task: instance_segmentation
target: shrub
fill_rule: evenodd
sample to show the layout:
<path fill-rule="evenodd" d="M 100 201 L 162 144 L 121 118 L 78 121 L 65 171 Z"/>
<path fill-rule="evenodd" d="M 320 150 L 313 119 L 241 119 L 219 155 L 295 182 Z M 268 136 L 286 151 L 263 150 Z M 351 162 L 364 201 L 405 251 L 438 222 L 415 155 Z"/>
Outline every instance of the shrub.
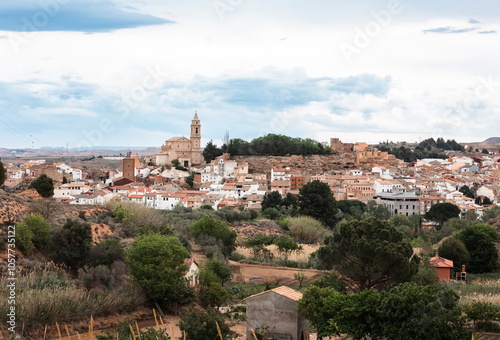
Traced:
<path fill-rule="evenodd" d="M 273 220 L 277 220 L 281 215 L 279 211 L 275 208 L 267 208 L 262 212 L 262 216 L 269 219 Z"/>
<path fill-rule="evenodd" d="M 21 223 L 16 226 L 16 246 L 26 254 L 29 255 L 32 253 L 35 248 L 34 244 L 33 243 L 34 234 L 33 233 L 26 224 Z"/>
<path fill-rule="evenodd" d="M 16 316 L 23 321 L 25 331 L 31 331 L 47 324 L 64 323 L 85 319 L 90 319 L 91 315 L 95 317 L 104 316 L 122 312 L 132 312 L 145 303 L 145 297 L 141 288 L 134 284 L 127 284 L 111 290 L 87 290 L 78 286 L 74 280 L 70 280 L 60 271 L 43 270 L 24 276 L 20 276 L 16 282 L 17 291 L 16 298 Z M 7 299 L 0 299 L 0 321 L 5 324 L 10 306 Z M 3 279 L 0 286 L 0 293 L 3 297 L 8 295 L 7 281 Z"/>
<path fill-rule="evenodd" d="M 302 216 L 298 217 L 293 217 L 289 218 L 289 229 L 294 239 L 298 241 L 302 241 L 306 243 L 322 243 L 324 240 L 330 233 L 319 221 L 311 217 L 307 216 Z"/>
<path fill-rule="evenodd" d="M 237 235 L 235 231 L 229 228 L 225 222 L 218 220 L 211 216 L 205 216 L 197 221 L 190 225 L 189 230 L 192 237 L 197 243 L 202 235 L 214 237 L 216 239 L 221 242 L 223 256 L 227 257 L 237 248 L 235 243 Z"/>
<path fill-rule="evenodd" d="M 68 219 L 61 229 L 54 232 L 47 247 L 47 251 L 49 255 L 54 262 L 64 264 L 72 270 L 72 272 L 76 274 L 79 268 L 86 264 L 89 258 L 92 239 L 92 233 L 90 224 L 77 220 Z"/>
<path fill-rule="evenodd" d="M 123 322 L 118 322 L 115 334 L 108 331 L 105 331 L 100 334 L 96 336 L 97 340 L 128 340 L 134 338 L 135 340 L 135 334 L 132 334 L 132 330 L 137 330 L 134 324 L 124 319 Z M 167 330 L 162 328 L 156 329 L 152 327 L 148 327 L 145 331 L 139 330 L 138 338 L 142 340 L 169 340 L 170 336 L 167 334 Z"/>
<path fill-rule="evenodd" d="M 177 292 L 184 283 L 183 273 L 188 267 L 183 263 L 189 254 L 181 244 L 177 238 L 155 234 L 149 234 L 140 236 L 136 238 L 127 254 L 127 261 L 132 275 L 144 288 L 150 298 L 157 301 L 159 300 L 170 299 L 174 301 L 179 297 Z"/>
<path fill-rule="evenodd" d="M 498 326 L 495 328 L 493 322 L 500 320 L 500 307 L 488 302 L 477 301 L 470 304 L 465 305 L 465 312 L 470 320 L 472 320 L 475 328 L 478 331 L 485 330 L 483 331 L 497 330 Z"/>
<path fill-rule="evenodd" d="M 455 271 L 461 271 L 461 265 L 468 265 L 470 258 L 469 252 L 463 242 L 453 237 L 447 239 L 439 246 L 438 251 L 439 255 L 445 258 L 453 261 Z"/>
<path fill-rule="evenodd" d="M 278 248 L 278 252 L 284 254 L 286 258 L 290 253 L 297 251 L 301 251 L 303 247 L 299 245 L 291 236 L 287 235 L 281 235 L 283 236 L 276 237 L 274 241 L 274 243 Z"/>
<path fill-rule="evenodd" d="M 238 262 L 246 259 L 247 258 L 243 255 L 236 252 L 233 252 L 229 257 L 228 259 L 232 261 Z"/>
<path fill-rule="evenodd" d="M 276 237 L 262 234 L 261 235 L 257 235 L 254 237 L 245 239 L 244 243 L 245 247 L 251 247 L 261 245 L 265 245 L 265 246 L 273 244 L 273 242 Z"/>
<path fill-rule="evenodd" d="M 20 249 L 25 251 L 26 254 L 30 254 L 35 248 L 41 250 L 43 249 L 45 245 L 49 242 L 50 238 L 50 226 L 46 220 L 37 214 L 33 214 L 28 216 L 20 223 L 16 226 L 17 240 L 16 244 L 20 247 Z"/>
<path fill-rule="evenodd" d="M 192 310 L 189 312 L 181 315 L 181 319 L 179 323 L 179 327 L 181 331 L 186 332 L 186 340 L 210 340 L 219 339 L 218 325 L 223 338 L 224 339 L 231 339 L 234 337 L 235 333 L 230 330 L 229 325 L 225 323 L 224 319 L 211 309 L 206 311 Z"/>

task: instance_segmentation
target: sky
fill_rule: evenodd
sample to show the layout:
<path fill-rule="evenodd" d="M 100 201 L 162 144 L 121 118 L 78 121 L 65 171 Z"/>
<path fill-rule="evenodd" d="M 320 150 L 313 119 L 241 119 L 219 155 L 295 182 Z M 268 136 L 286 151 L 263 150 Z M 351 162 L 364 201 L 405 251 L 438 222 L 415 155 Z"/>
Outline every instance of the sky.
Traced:
<path fill-rule="evenodd" d="M 326 0 L 183 0 L 18 0 L 0 2 L 0 148 L 133 146 L 160 147 L 166 139 L 176 136 L 189 136 L 191 119 L 196 111 L 201 121 L 202 144 L 212 140 L 219 145 L 227 131 L 231 138 L 251 139 L 271 133 L 328 141 L 335 136 L 346 142 L 419 141 L 430 137 L 452 139 L 462 142 L 477 142 L 500 135 L 500 21 L 498 0 L 440 0 L 364 0 L 348 1 Z"/>

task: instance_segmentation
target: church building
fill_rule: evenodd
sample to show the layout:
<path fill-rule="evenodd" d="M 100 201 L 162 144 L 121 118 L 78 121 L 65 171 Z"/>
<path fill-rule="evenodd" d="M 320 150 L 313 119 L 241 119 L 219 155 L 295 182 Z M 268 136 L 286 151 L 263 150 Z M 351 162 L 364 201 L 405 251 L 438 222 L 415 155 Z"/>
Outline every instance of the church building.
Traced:
<path fill-rule="evenodd" d="M 164 145 L 162 145 L 161 150 L 156 156 L 156 165 L 172 165 L 172 160 L 177 159 L 179 160 L 181 166 L 188 167 L 202 164 L 204 160 L 201 150 L 201 124 L 196 112 L 191 124 L 191 132 L 190 139 L 183 137 L 174 137 L 165 141 Z"/>

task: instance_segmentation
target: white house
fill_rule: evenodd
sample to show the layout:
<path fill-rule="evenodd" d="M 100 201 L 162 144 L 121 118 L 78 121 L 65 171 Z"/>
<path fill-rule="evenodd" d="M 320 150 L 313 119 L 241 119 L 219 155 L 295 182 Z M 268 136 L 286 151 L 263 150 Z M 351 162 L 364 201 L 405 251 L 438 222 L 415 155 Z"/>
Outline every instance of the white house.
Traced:
<path fill-rule="evenodd" d="M 93 188 L 84 183 L 80 182 L 81 183 L 69 183 L 58 185 L 54 190 L 54 198 L 66 198 L 70 196 L 80 195 L 91 190 Z"/>
<path fill-rule="evenodd" d="M 384 167 L 373 167 L 371 171 L 373 174 L 378 173 L 382 178 L 387 179 L 391 179 L 393 178 L 388 168 Z"/>
<path fill-rule="evenodd" d="M 376 179 L 372 189 L 374 189 L 376 194 L 385 193 L 393 193 L 396 187 L 397 188 L 404 188 L 403 184 L 396 180 L 378 179 Z"/>
<path fill-rule="evenodd" d="M 184 276 L 188 281 L 188 283 L 190 287 L 194 287 L 198 286 L 199 280 L 199 267 L 197 263 L 193 258 L 189 258 L 184 261 L 184 262 L 188 267 L 188 269 Z"/>

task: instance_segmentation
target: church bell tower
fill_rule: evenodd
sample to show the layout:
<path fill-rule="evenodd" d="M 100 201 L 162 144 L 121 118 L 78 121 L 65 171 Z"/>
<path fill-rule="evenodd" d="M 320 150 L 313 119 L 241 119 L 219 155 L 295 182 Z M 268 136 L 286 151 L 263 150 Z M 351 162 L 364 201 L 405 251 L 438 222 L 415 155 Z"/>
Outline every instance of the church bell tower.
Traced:
<path fill-rule="evenodd" d="M 192 151 L 200 151 L 201 149 L 201 126 L 200 121 L 197 115 L 196 111 L 195 114 L 191 124 L 191 133 L 190 137 L 191 143 L 191 147 Z"/>

